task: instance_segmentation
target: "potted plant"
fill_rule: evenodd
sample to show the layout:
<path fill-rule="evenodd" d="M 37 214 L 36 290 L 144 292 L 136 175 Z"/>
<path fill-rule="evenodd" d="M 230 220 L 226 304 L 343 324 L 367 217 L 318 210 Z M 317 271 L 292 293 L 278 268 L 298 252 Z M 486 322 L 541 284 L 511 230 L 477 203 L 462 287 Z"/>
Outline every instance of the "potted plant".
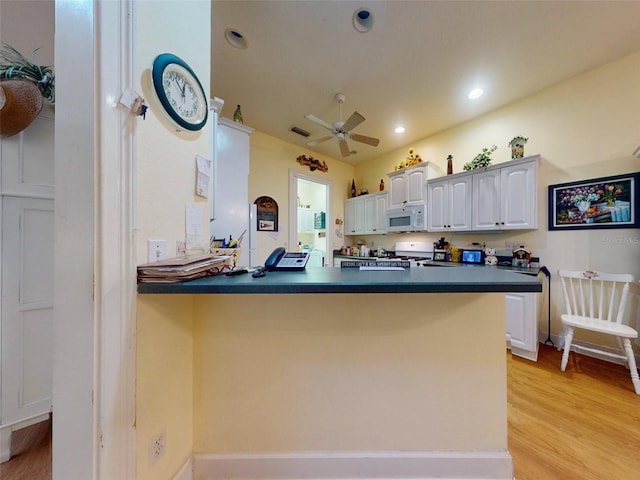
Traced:
<path fill-rule="evenodd" d="M 16 134 L 27 128 L 38 115 L 42 107 L 44 96 L 53 104 L 55 99 L 54 90 L 54 75 L 51 66 L 37 66 L 32 60 L 25 57 L 14 48 L 2 42 L 0 53 L 0 137 L 8 137 Z M 33 57 L 37 51 L 36 49 L 31 56 Z"/>
<path fill-rule="evenodd" d="M 470 162 L 466 163 L 463 167 L 464 171 L 474 170 L 480 168 L 488 168 L 491 164 L 491 154 L 497 149 L 497 145 L 492 145 L 491 149 L 483 148 L 481 152 Z"/>

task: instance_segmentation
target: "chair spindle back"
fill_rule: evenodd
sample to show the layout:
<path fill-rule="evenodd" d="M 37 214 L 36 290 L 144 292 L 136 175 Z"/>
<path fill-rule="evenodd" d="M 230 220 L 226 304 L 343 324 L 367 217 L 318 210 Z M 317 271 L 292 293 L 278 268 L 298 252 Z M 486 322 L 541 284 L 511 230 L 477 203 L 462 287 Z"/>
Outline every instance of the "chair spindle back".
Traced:
<path fill-rule="evenodd" d="M 629 283 L 633 281 L 633 276 L 629 274 L 613 274 L 591 271 L 574 271 L 560 270 L 559 275 L 561 280 L 567 314 L 616 322 L 620 324 L 623 319 L 629 287 Z"/>

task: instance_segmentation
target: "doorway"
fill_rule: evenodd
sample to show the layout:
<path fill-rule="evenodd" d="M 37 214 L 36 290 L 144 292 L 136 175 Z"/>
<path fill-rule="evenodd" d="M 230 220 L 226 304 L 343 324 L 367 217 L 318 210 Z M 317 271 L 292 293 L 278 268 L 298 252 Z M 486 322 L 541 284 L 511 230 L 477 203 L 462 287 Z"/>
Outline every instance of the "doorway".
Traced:
<path fill-rule="evenodd" d="M 332 244 L 329 232 L 329 220 L 331 216 L 331 183 L 304 174 L 300 172 L 290 171 L 290 183 L 289 240 L 290 250 L 308 251 L 310 255 L 308 266 L 325 266 L 332 260 Z"/>

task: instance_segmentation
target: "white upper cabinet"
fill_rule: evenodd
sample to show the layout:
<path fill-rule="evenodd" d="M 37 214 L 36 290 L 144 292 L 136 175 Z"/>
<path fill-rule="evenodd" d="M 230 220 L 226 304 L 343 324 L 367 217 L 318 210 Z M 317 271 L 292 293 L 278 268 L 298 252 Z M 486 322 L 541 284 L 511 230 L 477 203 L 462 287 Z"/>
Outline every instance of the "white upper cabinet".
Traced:
<path fill-rule="evenodd" d="M 427 231 L 459 230 L 457 231 L 471 230 L 471 217 L 472 211 L 471 207 L 472 175 L 468 174 L 454 177 L 450 177 L 429 181 L 427 188 Z"/>
<path fill-rule="evenodd" d="M 380 194 L 365 195 L 358 197 L 349 199 L 345 201 L 345 222 L 344 235 L 370 234 L 380 234 L 385 233 L 386 217 L 386 208 L 388 193 L 378 193 Z"/>
<path fill-rule="evenodd" d="M 472 196 L 473 200 L 472 217 L 472 230 L 537 229 L 537 174 L 539 155 L 535 155 L 496 166 L 482 172 L 473 174 Z"/>
<path fill-rule="evenodd" d="M 298 207 L 298 216 L 297 214 L 298 225 L 297 225 L 299 233 L 314 233 L 315 229 L 315 214 L 318 213 L 314 210 L 307 208 Z"/>
<path fill-rule="evenodd" d="M 390 190 L 388 209 L 399 208 L 409 205 L 417 205 L 424 204 L 426 200 L 426 183 L 429 178 L 435 177 L 435 171 L 429 162 L 425 162 L 418 165 L 393 172 L 388 174 Z"/>
<path fill-rule="evenodd" d="M 364 226 L 364 206 L 363 199 L 359 197 L 354 197 L 356 198 L 346 199 L 344 206 L 345 211 L 344 232 L 345 235 L 352 235 L 362 233 Z"/>

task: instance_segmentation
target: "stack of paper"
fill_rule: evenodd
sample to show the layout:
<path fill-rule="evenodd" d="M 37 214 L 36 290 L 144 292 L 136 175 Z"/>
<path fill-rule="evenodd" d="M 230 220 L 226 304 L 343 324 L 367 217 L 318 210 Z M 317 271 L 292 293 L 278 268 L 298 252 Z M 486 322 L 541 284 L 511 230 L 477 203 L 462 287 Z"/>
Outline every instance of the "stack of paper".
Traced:
<path fill-rule="evenodd" d="M 210 275 L 220 274 L 226 268 L 225 261 L 231 257 L 227 256 L 218 256 L 211 254 L 200 254 L 180 257 L 141 265 L 137 266 L 138 281 L 147 283 L 152 282 L 161 283 L 182 282 Z"/>

